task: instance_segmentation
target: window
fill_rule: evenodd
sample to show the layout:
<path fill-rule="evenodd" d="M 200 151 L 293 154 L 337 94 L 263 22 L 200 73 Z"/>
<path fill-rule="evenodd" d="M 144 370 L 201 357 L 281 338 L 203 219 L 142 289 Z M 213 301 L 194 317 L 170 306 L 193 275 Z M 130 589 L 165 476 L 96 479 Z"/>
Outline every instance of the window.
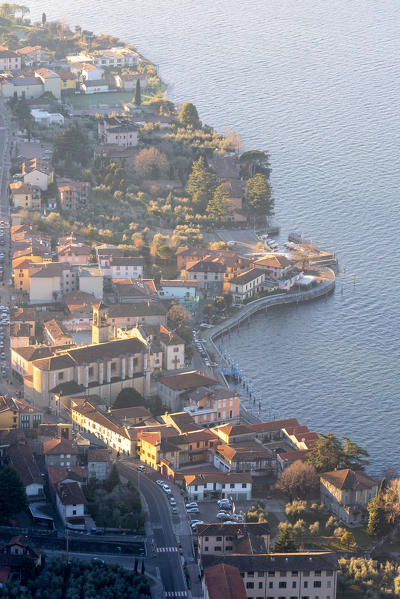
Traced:
<path fill-rule="evenodd" d="M 268 585 L 269 590 L 270 589 L 273 589 L 274 588 L 273 584 L 274 583 L 270 581 Z"/>
<path fill-rule="evenodd" d="M 247 582 L 246 584 L 246 588 L 249 589 L 253 589 L 254 587 L 254 583 L 252 582 Z"/>
<path fill-rule="evenodd" d="M 303 577 L 307 577 L 311 574 L 310 573 L 309 571 L 303 571 Z"/>
<path fill-rule="evenodd" d="M 252 571 L 250 572 L 248 572 L 247 575 L 249 577 L 254 577 L 254 572 Z"/>
<path fill-rule="evenodd" d="M 208 546 L 205 546 L 204 549 L 205 552 L 208 552 L 209 549 Z"/>
<path fill-rule="evenodd" d="M 282 589 L 287 587 L 287 583 L 283 581 L 281 581 L 280 583 L 279 581 L 279 586 L 280 590 L 282 587 Z"/>
<path fill-rule="evenodd" d="M 292 571 L 292 575 L 293 577 L 297 577 L 298 575 L 298 571 Z"/>
<path fill-rule="evenodd" d="M 217 536 L 216 539 L 217 543 L 219 541 L 222 541 L 222 536 Z"/>
<path fill-rule="evenodd" d="M 77 511 L 75 510 L 73 510 L 72 514 L 73 512 L 73 515 L 76 515 Z"/>
<path fill-rule="evenodd" d="M 205 538 L 206 543 L 208 540 L 209 542 L 209 538 L 207 535 Z"/>
<path fill-rule="evenodd" d="M 64 378 L 64 374 L 63 372 L 59 372 L 58 375 L 58 381 L 62 381 Z"/>
<path fill-rule="evenodd" d="M 292 587 L 294 590 L 297 586 L 297 583 L 298 582 L 294 581 L 292 583 Z"/>
<path fill-rule="evenodd" d="M 258 588 L 261 589 L 263 588 L 263 582 L 259 582 L 258 584 Z"/>
<path fill-rule="evenodd" d="M 280 571 L 280 576 L 282 577 L 286 577 L 286 573 L 287 575 L 286 571 Z"/>
<path fill-rule="evenodd" d="M 233 546 L 226 546 L 226 551 L 232 551 L 233 550 Z"/>
<path fill-rule="evenodd" d="M 304 588 L 308 588 L 308 581 L 304 581 Z"/>
<path fill-rule="evenodd" d="M 222 551 L 222 550 L 221 546 L 215 546 L 215 551 Z"/>
<path fill-rule="evenodd" d="M 173 352 L 177 353 L 179 351 L 179 347 L 174 347 L 173 350 Z"/>
<path fill-rule="evenodd" d="M 313 587 L 316 588 L 321 588 L 322 584 L 321 581 L 314 581 Z"/>
<path fill-rule="evenodd" d="M 321 576 L 321 571 L 317 570 L 315 572 L 315 576 Z"/>
<path fill-rule="evenodd" d="M 271 577 L 275 577 L 275 571 L 268 571 L 268 576 Z"/>
<path fill-rule="evenodd" d="M 247 488 L 247 484 L 246 483 L 242 483 L 242 487 L 243 489 Z M 231 412 L 230 413 L 231 415 Z"/>

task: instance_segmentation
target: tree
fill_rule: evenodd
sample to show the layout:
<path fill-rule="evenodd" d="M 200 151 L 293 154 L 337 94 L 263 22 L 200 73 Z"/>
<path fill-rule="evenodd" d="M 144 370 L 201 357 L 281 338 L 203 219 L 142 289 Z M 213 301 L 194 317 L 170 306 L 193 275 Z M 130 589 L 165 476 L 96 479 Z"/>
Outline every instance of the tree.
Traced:
<path fill-rule="evenodd" d="M 55 142 L 55 147 L 53 157 L 55 163 L 69 159 L 78 164 L 85 166 L 88 164 L 90 147 L 88 138 L 79 127 L 73 126 L 66 129 L 61 133 L 60 133 Z"/>
<path fill-rule="evenodd" d="M 133 387 L 128 387 L 121 390 L 118 395 L 113 405 L 113 409 L 125 408 L 141 406 L 145 405 L 146 402 L 144 397 Z"/>
<path fill-rule="evenodd" d="M 191 127 L 189 128 L 196 129 L 201 129 L 202 124 L 199 118 L 198 112 L 195 106 L 191 102 L 186 102 L 182 107 L 178 118 L 181 125 L 186 128 Z"/>
<path fill-rule="evenodd" d="M 378 496 L 371 499 L 368 504 L 367 508 L 369 516 L 368 522 L 367 529 L 368 534 L 372 536 L 379 536 L 383 535 L 386 531 L 387 527 L 387 523 L 385 511 L 383 506 L 382 499 Z"/>
<path fill-rule="evenodd" d="M 289 496 L 291 501 L 293 498 L 300 499 L 305 499 L 316 494 L 319 488 L 319 478 L 315 468 L 312 464 L 299 461 L 297 461 L 292 464 L 283 470 L 280 481 L 277 483 L 277 487 L 284 493 Z"/>
<path fill-rule="evenodd" d="M 243 153 L 240 157 L 239 161 L 240 163 L 240 175 L 247 179 L 254 176 L 259 173 L 264 175 L 268 180 L 271 172 L 268 152 L 264 151 L 255 150 L 251 150 Z"/>
<path fill-rule="evenodd" d="M 5 466 L 0 471 L 0 522 L 7 522 L 11 516 L 19 513 L 27 508 L 27 499 L 25 487 L 16 470 L 10 466 Z"/>
<path fill-rule="evenodd" d="M 282 527 L 278 538 L 274 545 L 274 553 L 290 553 L 297 552 L 297 547 L 292 534 L 290 530 L 288 525 Z"/>
<path fill-rule="evenodd" d="M 186 189 L 191 197 L 194 209 L 201 211 L 204 210 L 212 199 L 215 191 L 218 185 L 216 175 L 207 163 L 204 157 L 200 155 L 199 159 L 192 164 L 192 169 L 188 179 L 188 183 Z"/>
<path fill-rule="evenodd" d="M 136 106 L 140 106 L 141 104 L 141 88 L 140 79 L 137 79 L 136 84 L 135 91 L 134 102 Z"/>
<path fill-rule="evenodd" d="M 344 442 L 337 438 L 335 434 L 330 433 L 321 436 L 314 444 L 308 456 L 308 461 L 315 467 L 318 472 L 324 472 L 331 471 L 335 469 L 350 468 L 356 470 L 363 470 L 365 466 L 369 463 L 366 458 L 368 452 L 355 443 L 351 442 L 346 436 L 341 438 Z"/>
<path fill-rule="evenodd" d="M 47 19 L 46 14 L 44 11 L 42 14 L 42 26 L 44 27 L 46 23 Z"/>
<path fill-rule="evenodd" d="M 319 522 L 317 521 L 313 522 L 315 523 L 310 524 L 309 529 L 311 535 L 316 536 L 319 534 L 320 526 Z"/>
<path fill-rule="evenodd" d="M 226 184 L 220 184 L 214 192 L 212 197 L 208 203 L 206 211 L 218 221 L 220 222 L 226 218 L 228 212 L 230 195 Z"/>
<path fill-rule="evenodd" d="M 340 540 L 341 544 L 347 548 L 347 550 L 350 550 L 350 548 L 355 546 L 356 542 L 354 536 L 350 531 L 346 531 L 341 537 Z"/>
<path fill-rule="evenodd" d="M 191 321 L 192 317 L 188 311 L 179 304 L 173 304 L 167 313 L 167 323 L 171 328 L 176 329 L 181 327 L 185 321 Z"/>
<path fill-rule="evenodd" d="M 269 184 L 265 175 L 259 173 L 247 181 L 246 192 L 249 208 L 256 215 L 264 215 L 269 216 L 274 214 L 274 201 L 271 195 L 271 190 Z"/>
<path fill-rule="evenodd" d="M 168 160 L 166 155 L 153 146 L 149 148 L 145 148 L 138 153 L 135 159 L 135 169 L 140 176 L 150 178 L 158 178 L 165 175 L 168 170 Z"/>
<path fill-rule="evenodd" d="M 104 488 L 105 488 L 107 492 L 112 492 L 115 487 L 121 483 L 119 474 L 116 462 L 113 462 L 110 472 L 108 476 L 108 477 L 104 483 Z"/>

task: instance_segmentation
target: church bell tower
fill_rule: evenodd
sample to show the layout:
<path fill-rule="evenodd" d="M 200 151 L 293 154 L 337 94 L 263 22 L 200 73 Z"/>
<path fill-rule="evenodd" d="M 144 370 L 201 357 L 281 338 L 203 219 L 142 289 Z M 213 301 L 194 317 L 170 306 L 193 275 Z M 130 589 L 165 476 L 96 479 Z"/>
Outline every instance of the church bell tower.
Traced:
<path fill-rule="evenodd" d="M 108 311 L 106 306 L 102 302 L 96 305 L 93 305 L 92 330 L 92 344 L 97 344 L 109 341 L 110 330 L 110 326 L 108 323 Z"/>

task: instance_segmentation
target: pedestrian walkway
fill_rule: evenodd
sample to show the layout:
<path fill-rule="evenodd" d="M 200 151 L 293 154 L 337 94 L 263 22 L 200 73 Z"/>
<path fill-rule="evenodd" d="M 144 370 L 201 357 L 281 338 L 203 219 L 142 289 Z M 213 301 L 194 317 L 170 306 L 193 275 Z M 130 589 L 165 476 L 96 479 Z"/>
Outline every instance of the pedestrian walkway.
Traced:
<path fill-rule="evenodd" d="M 161 552 L 159 553 L 168 552 L 178 552 L 178 547 L 164 546 L 166 547 L 156 547 L 156 552 Z"/>
<path fill-rule="evenodd" d="M 187 591 L 167 591 L 164 593 L 165 597 L 175 598 L 176 597 L 187 597 L 188 595 Z"/>

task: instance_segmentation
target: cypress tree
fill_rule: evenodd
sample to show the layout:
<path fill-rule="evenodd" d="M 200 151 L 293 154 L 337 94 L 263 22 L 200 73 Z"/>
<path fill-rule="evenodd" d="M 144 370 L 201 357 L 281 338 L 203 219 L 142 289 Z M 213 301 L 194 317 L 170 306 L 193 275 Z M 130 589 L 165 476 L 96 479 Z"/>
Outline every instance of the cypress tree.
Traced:
<path fill-rule="evenodd" d="M 141 104 L 141 88 L 140 79 L 137 79 L 136 83 L 135 92 L 134 102 L 136 106 L 140 106 Z"/>
<path fill-rule="evenodd" d="M 281 531 L 277 540 L 274 545 L 274 553 L 292 553 L 297 552 L 297 547 L 294 541 L 293 536 L 287 524 Z"/>

